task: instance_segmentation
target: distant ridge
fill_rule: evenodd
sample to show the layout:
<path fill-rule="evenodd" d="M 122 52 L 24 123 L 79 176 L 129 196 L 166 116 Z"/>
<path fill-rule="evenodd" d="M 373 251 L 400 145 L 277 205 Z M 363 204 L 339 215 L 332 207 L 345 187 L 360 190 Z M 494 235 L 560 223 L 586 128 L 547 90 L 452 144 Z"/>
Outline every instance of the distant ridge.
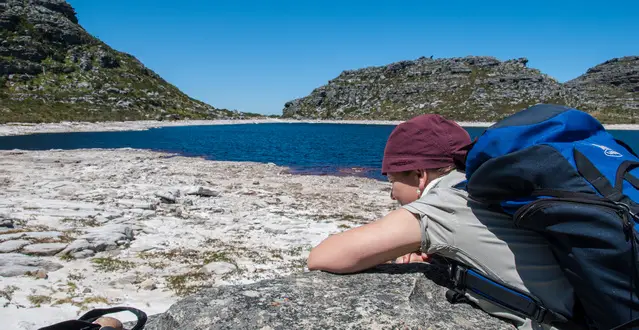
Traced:
<path fill-rule="evenodd" d="M 439 113 L 454 120 L 490 122 L 498 120 L 509 114 L 538 103 L 554 103 L 572 106 L 591 113 L 605 123 L 634 123 L 639 107 L 639 56 L 634 56 L 612 59 L 590 69 L 582 76 L 563 84 L 536 69 L 527 67 L 527 58 L 521 58 L 503 61 L 487 56 L 467 56 L 469 57 L 432 59 L 424 57 L 411 61 L 401 61 L 382 66 L 343 71 L 339 76 L 312 91 L 310 95 L 287 102 L 283 110 L 283 118 L 316 119 L 404 120 L 423 113 Z"/>

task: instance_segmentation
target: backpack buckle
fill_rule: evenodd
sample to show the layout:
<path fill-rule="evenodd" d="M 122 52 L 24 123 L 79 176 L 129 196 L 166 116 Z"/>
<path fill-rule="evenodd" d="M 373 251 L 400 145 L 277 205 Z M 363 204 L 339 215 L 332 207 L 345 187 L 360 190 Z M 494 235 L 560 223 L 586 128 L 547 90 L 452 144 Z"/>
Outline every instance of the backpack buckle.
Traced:
<path fill-rule="evenodd" d="M 542 324 L 544 323 L 544 320 L 546 316 L 547 312 L 546 308 L 540 305 L 538 305 L 533 316 L 534 320 L 539 323 Z"/>

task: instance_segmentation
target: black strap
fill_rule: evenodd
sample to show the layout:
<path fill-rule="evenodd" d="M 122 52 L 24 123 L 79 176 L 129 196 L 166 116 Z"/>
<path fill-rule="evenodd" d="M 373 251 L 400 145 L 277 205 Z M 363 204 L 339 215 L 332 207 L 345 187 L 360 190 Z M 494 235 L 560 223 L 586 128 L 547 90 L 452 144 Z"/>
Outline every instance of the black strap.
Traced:
<path fill-rule="evenodd" d="M 453 263 L 450 276 L 455 288 L 447 292 L 446 297 L 451 303 L 457 303 L 465 300 L 464 295 L 468 290 L 483 297 L 499 306 L 516 314 L 523 315 L 542 324 L 561 326 L 562 329 L 581 329 L 577 325 L 563 316 L 553 311 L 546 309 L 540 301 L 505 285 L 494 281 L 458 263 Z"/>
<path fill-rule="evenodd" d="M 620 201 L 623 197 L 621 190 L 617 190 L 594 165 L 588 158 L 576 149 L 574 149 L 573 154 L 578 172 L 591 184 L 596 188 L 598 192 L 606 198 L 616 202 Z"/>
<path fill-rule="evenodd" d="M 629 182 L 631 185 L 637 189 L 639 189 L 639 178 L 636 177 L 628 172 L 626 172 L 625 177 L 624 175 L 625 180 Z"/>
<path fill-rule="evenodd" d="M 619 139 L 615 139 L 615 142 L 623 147 L 633 155 L 636 157 L 639 157 L 630 146 L 623 141 Z"/>
<path fill-rule="evenodd" d="M 639 326 L 639 318 L 637 318 L 615 327 L 610 330 L 613 330 L 628 329 L 634 327 Z"/>
<path fill-rule="evenodd" d="M 143 311 L 130 307 L 111 307 L 113 308 L 98 309 L 94 309 L 84 314 L 77 320 L 64 321 L 53 325 L 38 329 L 39 330 L 89 330 L 100 329 L 100 324 L 93 324 L 94 321 L 105 315 L 124 311 L 128 311 L 136 315 L 138 320 L 135 326 L 130 330 L 142 330 L 147 320 L 147 316 Z M 102 329 L 109 329 L 107 326 Z"/>
<path fill-rule="evenodd" d="M 632 179 L 628 180 L 636 189 L 638 185 L 634 185 L 638 179 L 631 174 L 629 172 L 635 168 L 639 167 L 639 162 L 625 160 L 627 161 L 622 162 L 617 170 L 616 176 L 615 187 L 616 190 L 621 191 L 624 189 L 622 187 L 624 179 L 627 179 L 628 175 Z M 635 183 L 630 182 L 633 179 Z"/>
<path fill-rule="evenodd" d="M 77 320 L 67 320 L 69 321 L 64 321 L 56 324 L 38 329 L 39 330 L 95 330 L 100 329 L 101 326 L 98 324 L 93 324 L 89 322 Z"/>
<path fill-rule="evenodd" d="M 147 320 L 147 315 L 143 311 L 130 307 L 111 307 L 113 308 L 98 309 L 94 309 L 82 315 L 79 319 L 85 321 L 92 322 L 105 315 L 124 311 L 128 311 L 132 313 L 136 316 L 138 320 L 135 326 L 130 330 L 142 330 Z"/>

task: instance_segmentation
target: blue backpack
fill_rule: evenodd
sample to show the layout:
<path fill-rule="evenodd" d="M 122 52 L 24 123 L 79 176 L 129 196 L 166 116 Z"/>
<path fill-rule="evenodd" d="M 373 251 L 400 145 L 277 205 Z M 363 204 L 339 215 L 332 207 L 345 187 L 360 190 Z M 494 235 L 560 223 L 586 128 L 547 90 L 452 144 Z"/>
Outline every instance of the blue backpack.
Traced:
<path fill-rule="evenodd" d="M 637 243 L 639 238 L 639 157 L 623 142 L 614 138 L 597 120 L 585 112 L 564 106 L 539 104 L 509 116 L 486 129 L 471 145 L 465 160 L 466 189 L 472 199 L 492 205 L 511 215 L 516 226 L 537 232 L 547 240 L 557 262 L 575 292 L 576 307 L 572 315 L 561 315 L 544 307 L 540 302 L 484 277 L 474 270 L 461 267 L 453 270 L 457 297 L 466 290 L 472 290 L 507 308 L 543 323 L 555 325 L 560 328 L 592 328 L 599 329 L 630 328 L 639 324 L 639 316 Z"/>

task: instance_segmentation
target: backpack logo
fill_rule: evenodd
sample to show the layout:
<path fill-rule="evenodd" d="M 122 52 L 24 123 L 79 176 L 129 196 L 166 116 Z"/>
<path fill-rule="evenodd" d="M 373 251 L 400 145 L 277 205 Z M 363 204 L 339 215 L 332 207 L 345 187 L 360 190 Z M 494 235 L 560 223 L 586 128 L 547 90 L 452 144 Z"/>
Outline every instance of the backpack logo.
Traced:
<path fill-rule="evenodd" d="M 602 145 L 594 144 L 590 144 L 597 147 L 603 150 L 605 155 L 611 157 L 622 157 L 623 155 L 616 151 L 612 149 Z"/>

